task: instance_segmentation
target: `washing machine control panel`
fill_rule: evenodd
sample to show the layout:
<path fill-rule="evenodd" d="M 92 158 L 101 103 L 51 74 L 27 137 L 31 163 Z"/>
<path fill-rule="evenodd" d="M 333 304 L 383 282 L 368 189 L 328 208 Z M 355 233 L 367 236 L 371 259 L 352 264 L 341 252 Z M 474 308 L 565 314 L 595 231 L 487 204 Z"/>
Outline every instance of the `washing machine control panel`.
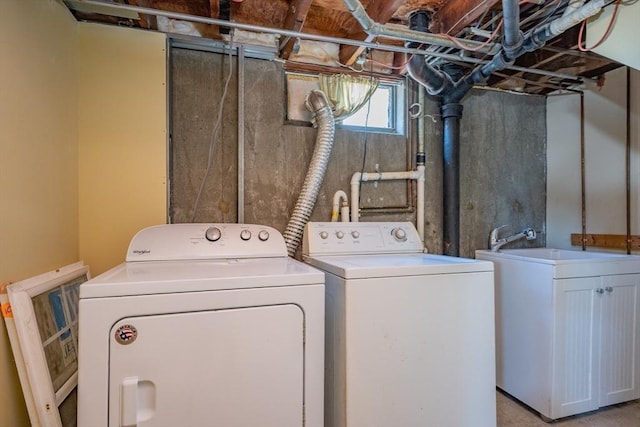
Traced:
<path fill-rule="evenodd" d="M 248 224 L 222 223 L 214 224 L 198 223 L 196 224 L 172 224 L 162 225 L 146 228 L 137 233 L 131 241 L 126 257 L 126 261 L 149 261 L 215 259 L 272 257 L 287 257 L 287 250 L 283 236 L 275 229 L 267 226 Z"/>
<path fill-rule="evenodd" d="M 423 247 L 416 229 L 410 222 L 359 222 L 355 223 L 345 222 L 309 222 L 305 227 L 303 239 L 303 256 L 331 255 L 365 254 L 406 253 L 423 252 Z"/>

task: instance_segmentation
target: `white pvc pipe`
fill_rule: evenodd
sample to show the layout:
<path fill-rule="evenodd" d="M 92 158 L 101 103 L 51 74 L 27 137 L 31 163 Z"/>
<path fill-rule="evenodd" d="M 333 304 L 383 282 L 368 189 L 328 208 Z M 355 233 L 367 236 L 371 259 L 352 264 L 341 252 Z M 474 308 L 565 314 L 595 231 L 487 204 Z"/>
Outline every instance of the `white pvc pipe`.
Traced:
<path fill-rule="evenodd" d="M 345 203 L 340 209 L 341 222 L 349 222 L 350 220 L 350 211 L 349 207 L 348 202 L 345 202 Z"/>
<path fill-rule="evenodd" d="M 419 236 L 421 241 L 422 247 L 424 247 L 424 235 L 425 213 L 424 209 L 425 195 L 425 165 L 418 165 L 417 168 L 418 177 L 417 182 L 417 202 L 416 225 Z"/>
<path fill-rule="evenodd" d="M 605 5 L 605 0 L 593 0 L 585 5 L 553 21 L 549 25 L 549 32 L 553 35 L 558 35 L 588 18 L 600 12 L 600 11 Z"/>
<path fill-rule="evenodd" d="M 346 213 L 346 219 L 345 217 L 343 209 L 341 208 L 342 204 L 341 202 L 343 201 L 348 204 L 348 197 L 345 191 L 339 190 L 334 193 L 331 218 L 331 222 L 337 222 L 339 214 L 342 214 L 342 222 L 349 222 L 348 211 L 348 206 Z"/>
<path fill-rule="evenodd" d="M 572 13 L 584 5 L 585 1 L 583 0 L 577 0 L 575 1 L 569 1 L 563 13 L 562 17 L 564 17 Z"/>
<path fill-rule="evenodd" d="M 417 181 L 417 202 L 416 227 L 424 247 L 424 208 L 425 186 L 425 165 L 419 165 L 416 171 L 386 172 L 372 173 L 365 173 L 357 172 L 352 175 L 351 184 L 351 222 L 359 222 L 359 188 L 361 182 L 372 181 L 403 180 L 409 179 Z"/>

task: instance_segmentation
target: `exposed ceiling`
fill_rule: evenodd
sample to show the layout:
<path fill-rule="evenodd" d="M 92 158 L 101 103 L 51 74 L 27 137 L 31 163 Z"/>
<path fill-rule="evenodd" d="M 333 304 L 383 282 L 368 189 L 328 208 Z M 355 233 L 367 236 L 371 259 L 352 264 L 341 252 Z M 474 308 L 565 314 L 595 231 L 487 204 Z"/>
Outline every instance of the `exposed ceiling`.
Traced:
<path fill-rule="evenodd" d="M 374 36 L 367 33 L 348 9 L 344 0 L 123 0 L 102 2 L 115 7 L 100 8 L 97 1 L 64 0 L 78 20 L 94 21 L 170 32 L 175 31 L 175 25 L 168 29 L 163 22 L 172 17 L 172 22 L 189 20 L 176 19 L 177 14 L 208 18 L 192 27 L 200 38 L 221 40 L 228 39 L 229 27 L 212 23 L 248 24 L 258 33 L 260 28 L 282 31 L 287 35 L 276 36 L 277 50 L 276 55 L 285 60 L 289 68 L 310 67 L 308 63 L 303 65 L 296 59 L 300 41 L 307 35 L 350 40 L 361 45 L 351 45 L 345 40 L 337 45 L 337 54 L 333 66 L 336 72 L 353 72 L 374 63 L 378 72 L 390 74 L 404 74 L 408 53 L 401 38 Z M 574 86 L 582 79 L 596 79 L 604 73 L 621 65 L 591 52 L 578 51 L 579 24 L 559 36 L 547 42 L 542 48 L 519 57 L 513 66 L 493 75 L 487 83 L 491 87 L 544 95 L 558 89 Z M 467 40 L 484 43 L 494 32 L 502 18 L 502 3 L 498 0 L 360 0 L 367 14 L 376 23 L 401 29 L 407 29 L 409 16 L 416 11 L 426 10 L 432 12 L 429 30 L 446 41 L 448 37 L 455 37 L 460 42 Z M 525 0 L 520 2 L 520 28 L 525 34 L 540 25 L 561 16 L 568 4 L 569 0 Z M 445 62 L 459 64 L 465 73 L 477 66 L 477 61 L 490 59 L 492 53 L 467 50 L 463 52 L 457 47 L 430 45 L 425 48 L 433 55 L 426 57 L 436 67 Z M 171 16 L 161 16 L 145 9 L 173 12 Z M 490 46 L 501 41 L 501 35 L 498 27 Z M 376 45 L 388 47 L 383 50 L 371 48 Z M 118 4 L 127 5 L 128 9 L 117 9 Z M 362 64 L 362 58 L 374 58 Z M 376 57 L 376 51 L 385 53 Z M 301 32 L 301 37 L 291 36 Z"/>

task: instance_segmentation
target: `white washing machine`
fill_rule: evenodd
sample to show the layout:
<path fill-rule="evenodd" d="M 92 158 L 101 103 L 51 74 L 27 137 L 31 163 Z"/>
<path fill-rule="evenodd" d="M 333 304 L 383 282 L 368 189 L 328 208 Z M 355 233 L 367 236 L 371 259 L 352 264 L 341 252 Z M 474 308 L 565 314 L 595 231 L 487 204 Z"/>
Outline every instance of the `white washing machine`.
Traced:
<path fill-rule="evenodd" d="M 425 427 L 496 427 L 496 415 L 493 263 L 485 261 L 425 254 L 416 231 L 411 223 L 307 223 L 303 243 L 304 261 L 326 272 L 325 427 Z"/>
<path fill-rule="evenodd" d="M 131 242 L 125 263 L 81 285 L 79 309 L 79 384 L 78 425 L 88 427 L 113 426 L 163 426 L 286 427 L 290 426 L 319 427 L 323 426 L 324 319 L 324 277 L 322 272 L 288 257 L 284 240 L 277 230 L 265 226 L 233 224 L 174 224 L 148 228 L 139 232 Z"/>

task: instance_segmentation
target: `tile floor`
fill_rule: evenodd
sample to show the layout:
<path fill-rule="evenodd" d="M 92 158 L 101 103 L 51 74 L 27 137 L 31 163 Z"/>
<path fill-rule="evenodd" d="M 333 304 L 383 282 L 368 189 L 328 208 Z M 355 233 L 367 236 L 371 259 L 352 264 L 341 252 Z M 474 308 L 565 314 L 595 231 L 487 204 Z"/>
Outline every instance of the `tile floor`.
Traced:
<path fill-rule="evenodd" d="M 528 407 L 501 391 L 497 391 L 498 427 L 547 427 L 551 426 L 564 427 L 640 427 L 640 400 L 638 400 L 608 407 L 596 411 L 561 419 L 551 423 L 544 422 L 537 413 Z"/>

